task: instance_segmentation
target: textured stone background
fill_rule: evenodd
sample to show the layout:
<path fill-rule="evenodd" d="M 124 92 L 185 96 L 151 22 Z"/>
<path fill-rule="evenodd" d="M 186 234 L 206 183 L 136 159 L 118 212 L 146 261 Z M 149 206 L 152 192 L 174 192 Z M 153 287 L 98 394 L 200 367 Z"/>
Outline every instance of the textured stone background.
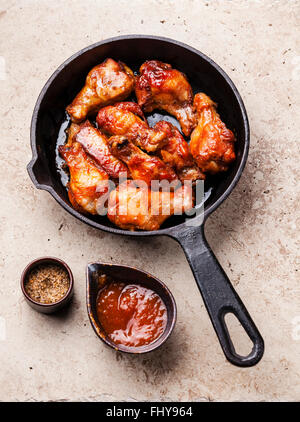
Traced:
<path fill-rule="evenodd" d="M 105 0 L 55 0 L 51 2 L 44 0 L 0 1 L 0 57 L 1 209 L 0 360 L 0 400 L 296 400 L 300 399 L 300 366 L 299 209 L 299 129 L 300 83 L 300 1 L 226 0 L 174 0 L 121 1 Z M 251 127 L 251 147 L 247 166 L 239 184 L 231 196 L 210 218 L 206 227 L 208 240 L 263 334 L 266 345 L 265 357 L 260 364 L 250 369 L 239 369 L 228 363 L 222 353 L 182 250 L 175 242 L 167 238 L 146 239 L 141 241 L 119 237 L 96 231 L 77 221 L 58 206 L 49 194 L 35 189 L 28 177 L 25 167 L 31 157 L 29 142 L 29 128 L 32 111 L 37 97 L 46 80 L 65 59 L 85 46 L 108 37 L 129 33 L 156 34 L 178 39 L 197 48 L 210 56 L 228 72 L 242 94 L 249 116 Z M 92 260 L 112 261 L 141 267 L 165 281 L 174 293 L 178 306 L 178 323 L 170 341 L 158 352 L 142 356 L 121 355 L 103 346 L 90 328 L 85 307 L 85 264 Z M 19 277 L 24 266 L 35 257 L 49 254 L 65 259 L 74 271 L 76 285 L 74 304 L 65 317 L 40 315 L 25 304 L 19 287 Z M 247 350 L 247 342 L 235 326 L 232 332 L 243 350 Z"/>

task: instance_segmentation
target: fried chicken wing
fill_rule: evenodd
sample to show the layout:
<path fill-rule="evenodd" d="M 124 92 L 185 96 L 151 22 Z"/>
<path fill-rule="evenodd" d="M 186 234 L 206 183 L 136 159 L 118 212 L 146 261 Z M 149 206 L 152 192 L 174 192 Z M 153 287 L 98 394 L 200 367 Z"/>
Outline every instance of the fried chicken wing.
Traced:
<path fill-rule="evenodd" d="M 68 184 L 68 193 L 69 199 L 74 208 L 81 212 L 95 214 L 97 214 L 97 201 L 100 197 L 108 192 L 108 175 L 104 170 L 96 166 L 92 160 L 86 154 L 81 144 L 74 141 L 70 147 L 65 145 L 59 147 L 59 152 L 66 162 L 69 168 L 70 174 L 70 180 Z"/>
<path fill-rule="evenodd" d="M 138 104 L 126 102 L 124 103 L 119 103 L 113 106 L 108 106 L 101 109 L 97 116 L 97 121 L 99 128 L 109 135 L 116 135 L 125 136 L 138 146 L 147 151 L 152 152 L 163 146 L 167 141 L 169 133 L 164 130 L 158 130 L 155 125 L 154 128 L 150 128 L 144 118 L 143 113 Z"/>
<path fill-rule="evenodd" d="M 180 124 L 184 135 L 189 136 L 196 123 L 193 108 L 193 95 L 191 87 L 185 75 L 181 72 L 175 69 L 169 64 L 154 60 L 144 62 L 140 69 L 140 76 L 137 78 L 135 90 L 139 104 L 145 112 L 151 112 L 155 109 L 161 109 L 176 117 Z"/>
<path fill-rule="evenodd" d="M 114 136 L 109 139 L 109 146 L 112 154 L 127 164 L 128 168 L 129 168 L 132 179 L 137 180 L 141 180 L 145 182 L 150 186 L 152 180 L 166 180 L 170 182 L 178 180 L 177 176 L 173 169 L 166 164 L 156 156 L 151 156 L 144 152 L 125 137 L 121 136 Z"/>
<path fill-rule="evenodd" d="M 201 179 L 205 179 L 205 176 L 200 170 L 196 164 L 190 152 L 188 144 L 181 134 L 177 128 L 170 123 L 165 121 L 161 121 L 157 123 L 157 127 L 163 130 L 168 128 L 170 132 L 166 145 L 160 150 L 159 149 L 159 154 L 163 161 L 173 168 L 176 172 L 178 176 L 181 181 L 188 180 L 195 181 Z"/>
<path fill-rule="evenodd" d="M 89 73 L 86 79 L 85 85 L 72 102 L 66 109 L 70 116 L 73 122 L 78 123 L 86 119 L 89 114 L 98 112 L 97 111 L 102 107 L 124 99 L 134 90 L 135 78 L 131 69 L 121 62 L 117 62 L 110 58 L 108 58 L 102 63 L 94 67 Z"/>
<path fill-rule="evenodd" d="M 75 140 L 81 144 L 84 148 L 87 153 L 94 159 L 96 163 L 100 165 L 107 174 L 111 177 L 117 179 L 120 175 L 125 176 L 128 172 L 127 166 L 121 161 L 112 154 L 109 148 L 108 143 L 106 136 L 96 129 L 88 120 L 80 125 L 78 130 L 75 136 Z"/>
<path fill-rule="evenodd" d="M 192 191 L 191 186 L 183 185 L 174 192 L 152 191 L 150 189 L 137 187 L 133 181 L 127 181 L 122 183 L 114 190 L 110 193 L 108 203 L 108 211 L 107 215 L 110 221 L 122 229 L 135 230 L 158 230 L 163 222 L 169 217 L 174 214 L 180 214 L 190 210 L 193 206 Z"/>
<path fill-rule="evenodd" d="M 216 105 L 205 93 L 199 93 L 195 95 L 194 104 L 197 111 L 198 123 L 191 136 L 190 147 L 191 152 L 201 171 L 213 174 L 227 170 L 230 163 L 235 160 L 235 156 L 234 147 L 235 137 L 231 130 L 228 129 L 221 119 L 216 110 Z"/>

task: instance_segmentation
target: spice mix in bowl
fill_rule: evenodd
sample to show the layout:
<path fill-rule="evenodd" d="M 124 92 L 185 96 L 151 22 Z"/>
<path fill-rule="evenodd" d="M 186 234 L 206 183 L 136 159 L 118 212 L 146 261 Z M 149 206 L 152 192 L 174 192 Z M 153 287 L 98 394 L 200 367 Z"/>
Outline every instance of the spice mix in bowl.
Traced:
<path fill-rule="evenodd" d="M 73 293 L 73 276 L 71 271 L 67 264 L 58 258 L 48 257 L 44 257 L 32 261 L 24 270 L 21 279 L 21 287 L 26 300 L 30 306 L 39 311 L 45 313 L 51 313 L 60 309 L 70 301 Z"/>

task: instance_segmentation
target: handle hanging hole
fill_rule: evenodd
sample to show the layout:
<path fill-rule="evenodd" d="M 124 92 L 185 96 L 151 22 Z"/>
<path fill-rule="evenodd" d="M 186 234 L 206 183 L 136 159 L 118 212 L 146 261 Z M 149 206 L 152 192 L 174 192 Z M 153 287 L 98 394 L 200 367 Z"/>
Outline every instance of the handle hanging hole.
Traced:
<path fill-rule="evenodd" d="M 248 356 L 252 350 L 253 346 L 253 342 L 249 337 L 245 330 L 233 312 L 227 312 L 224 317 L 224 321 L 228 330 L 228 331 L 236 353 L 241 356 Z"/>

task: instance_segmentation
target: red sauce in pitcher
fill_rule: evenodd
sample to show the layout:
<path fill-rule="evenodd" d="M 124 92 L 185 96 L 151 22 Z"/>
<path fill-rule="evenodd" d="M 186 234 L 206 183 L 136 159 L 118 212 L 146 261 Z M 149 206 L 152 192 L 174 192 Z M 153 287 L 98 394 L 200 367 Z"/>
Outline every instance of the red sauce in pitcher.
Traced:
<path fill-rule="evenodd" d="M 153 291 L 145 287 L 134 284 L 127 284 L 113 281 L 105 286 L 98 294 L 97 303 L 97 315 L 102 326 L 108 337 L 116 344 L 120 344 L 131 347 L 137 347 L 150 344 L 154 341 L 164 332 L 167 321 L 167 310 L 165 305 L 160 296 Z"/>

